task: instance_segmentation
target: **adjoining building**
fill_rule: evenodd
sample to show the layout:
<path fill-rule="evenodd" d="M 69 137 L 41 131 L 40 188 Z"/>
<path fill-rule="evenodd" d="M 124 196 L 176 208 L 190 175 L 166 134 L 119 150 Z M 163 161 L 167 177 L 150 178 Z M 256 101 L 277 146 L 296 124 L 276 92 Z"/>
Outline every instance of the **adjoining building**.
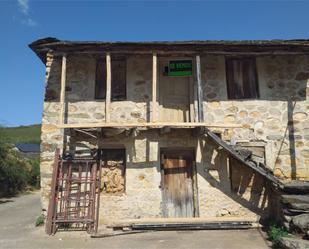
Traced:
<path fill-rule="evenodd" d="M 19 143 L 15 145 L 15 148 L 17 152 L 18 150 L 18 154 L 24 157 L 31 157 L 29 158 L 35 157 L 39 157 L 40 155 L 40 145 L 38 144 L 20 143 Z"/>
<path fill-rule="evenodd" d="M 47 38 L 33 42 L 30 46 L 46 66 L 46 86 L 42 124 L 41 167 L 42 206 L 47 212 L 47 229 L 49 233 L 64 224 L 83 224 L 91 230 L 96 230 L 97 225 L 117 226 L 121 223 L 131 223 L 152 220 L 167 222 L 177 218 L 184 221 L 188 218 L 201 221 L 218 219 L 231 221 L 265 219 L 272 213 L 272 193 L 277 186 L 292 179 L 309 180 L 309 121 L 308 116 L 309 40 L 229 41 L 123 42 L 86 42 L 64 41 L 53 38 Z"/>

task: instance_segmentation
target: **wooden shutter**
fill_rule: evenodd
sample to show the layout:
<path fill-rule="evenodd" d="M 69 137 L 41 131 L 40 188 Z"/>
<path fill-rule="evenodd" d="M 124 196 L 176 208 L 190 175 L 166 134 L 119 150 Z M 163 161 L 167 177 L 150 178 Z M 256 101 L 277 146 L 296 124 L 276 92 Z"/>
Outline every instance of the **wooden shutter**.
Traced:
<path fill-rule="evenodd" d="M 226 62 L 226 73 L 227 79 L 228 99 L 239 99 L 258 98 L 258 89 L 256 69 L 255 60 L 252 58 L 247 58 L 241 59 L 228 59 Z"/>
<path fill-rule="evenodd" d="M 112 100 L 122 100 L 126 99 L 126 60 L 124 59 L 112 59 L 111 66 L 112 64 L 112 95 L 111 93 Z"/>
<path fill-rule="evenodd" d="M 95 90 L 95 98 L 98 99 L 105 99 L 106 95 L 106 60 L 102 58 L 97 61 L 96 69 L 96 73 Z"/>
<path fill-rule="evenodd" d="M 242 60 L 243 76 L 243 80 L 244 98 L 257 98 L 258 96 L 258 87 L 257 80 L 256 69 L 255 60 L 251 58 L 250 59 L 246 59 Z"/>

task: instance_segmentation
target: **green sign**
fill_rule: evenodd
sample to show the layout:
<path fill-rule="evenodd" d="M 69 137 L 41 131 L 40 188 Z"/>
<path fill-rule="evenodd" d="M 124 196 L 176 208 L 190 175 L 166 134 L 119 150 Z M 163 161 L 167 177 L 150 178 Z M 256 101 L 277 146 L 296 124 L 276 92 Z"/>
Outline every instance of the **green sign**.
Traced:
<path fill-rule="evenodd" d="M 168 72 L 168 76 L 191 76 L 192 74 L 192 60 L 178 60 L 174 61 L 170 61 L 169 63 Z"/>

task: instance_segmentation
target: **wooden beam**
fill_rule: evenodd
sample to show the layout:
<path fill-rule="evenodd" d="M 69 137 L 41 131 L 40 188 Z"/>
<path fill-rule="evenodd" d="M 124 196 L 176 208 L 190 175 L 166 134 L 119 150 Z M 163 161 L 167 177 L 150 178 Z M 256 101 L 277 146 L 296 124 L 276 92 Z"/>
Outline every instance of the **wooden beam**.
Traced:
<path fill-rule="evenodd" d="M 152 114 L 151 121 L 153 122 L 157 121 L 157 54 L 155 53 L 153 53 L 153 58 L 152 75 Z"/>
<path fill-rule="evenodd" d="M 307 79 L 307 86 L 306 91 L 306 95 L 305 99 L 307 99 L 307 103 L 309 104 L 309 79 Z"/>
<path fill-rule="evenodd" d="M 107 53 L 106 56 L 106 92 L 105 109 L 105 120 L 106 122 L 110 122 L 110 111 L 111 93 L 111 58 L 109 53 Z"/>
<path fill-rule="evenodd" d="M 216 50 L 210 51 L 202 50 L 196 51 L 198 50 L 188 50 L 185 48 L 181 50 L 170 51 L 172 50 L 167 51 L 163 50 L 156 50 L 157 54 L 161 56 L 169 56 L 182 57 L 193 56 L 197 54 L 201 55 L 205 55 L 209 54 L 214 55 L 244 56 L 248 55 L 255 56 L 282 55 L 304 55 L 308 54 L 308 51 L 267 51 L 263 52 L 263 51 L 258 52 L 254 51 L 248 51 L 244 52 L 240 51 L 232 51 Z M 54 55 L 57 56 L 61 55 L 65 52 L 74 55 L 82 55 L 86 54 L 93 55 L 101 55 L 107 51 L 105 50 L 98 50 L 92 49 L 94 50 L 81 51 L 77 51 L 73 50 L 69 51 L 62 51 L 54 52 Z M 112 53 L 122 55 L 151 55 L 152 51 L 151 49 L 143 51 L 144 50 L 131 50 L 126 49 L 122 50 L 113 50 Z"/>
<path fill-rule="evenodd" d="M 121 122 L 123 123 L 112 122 L 108 123 L 104 122 L 102 123 L 97 123 L 71 124 L 67 124 L 59 125 L 58 128 L 90 128 L 100 127 L 105 128 L 103 127 L 116 128 L 133 128 L 137 127 L 154 128 L 161 128 L 165 127 L 178 128 L 191 128 L 200 127 L 221 128 L 248 128 L 238 124 L 219 124 L 200 122 L 201 123 L 189 122 L 160 122 L 138 123 L 129 123 Z"/>
<path fill-rule="evenodd" d="M 203 104 L 203 93 L 202 86 L 201 69 L 200 57 L 198 54 L 196 57 L 196 68 L 197 86 L 197 98 L 198 106 L 198 118 L 199 122 L 204 122 Z"/>
<path fill-rule="evenodd" d="M 66 79 L 66 64 L 67 58 L 65 53 L 62 57 L 61 77 L 61 82 L 60 99 L 60 109 L 59 124 L 64 124 L 65 101 L 65 97 Z"/>
<path fill-rule="evenodd" d="M 233 158 L 244 165 L 248 166 L 250 168 L 254 171 L 263 176 L 269 180 L 274 184 L 280 187 L 280 189 L 283 185 L 283 183 L 276 177 L 270 172 L 268 170 L 267 171 L 265 166 L 261 167 L 261 164 L 259 165 L 252 161 L 248 160 L 236 151 L 232 146 L 228 144 L 220 138 L 214 133 L 207 129 L 205 131 L 205 137 L 209 138 L 210 139 L 219 146 Z"/>

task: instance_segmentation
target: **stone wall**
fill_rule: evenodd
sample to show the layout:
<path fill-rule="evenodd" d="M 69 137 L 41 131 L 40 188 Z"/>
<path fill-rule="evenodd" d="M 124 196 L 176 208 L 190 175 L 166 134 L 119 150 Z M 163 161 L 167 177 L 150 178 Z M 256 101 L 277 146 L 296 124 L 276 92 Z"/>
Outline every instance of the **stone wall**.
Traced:
<path fill-rule="evenodd" d="M 239 176 L 243 176 L 241 183 L 239 180 L 233 182 L 242 186 L 241 193 L 237 191 L 232 192 L 231 186 L 228 157 L 224 154 L 217 151 L 215 145 L 213 145 L 207 140 L 199 138 L 191 133 L 190 129 L 182 130 L 177 129 L 165 134 L 160 134 L 159 130 L 145 131 L 141 131 L 138 136 L 134 138 L 123 134 L 113 137 L 99 140 L 98 148 L 125 148 L 126 152 L 125 189 L 125 193 L 107 193 L 101 192 L 100 211 L 100 224 L 111 224 L 119 222 L 123 222 L 127 219 L 152 218 L 158 218 L 163 216 L 162 211 L 161 173 L 160 170 L 160 149 L 167 148 L 174 148 L 193 149 L 195 152 L 195 159 L 197 171 L 197 203 L 198 203 L 196 216 L 203 218 L 228 217 L 237 217 L 256 218 L 260 216 L 266 217 L 268 214 L 268 195 L 266 190 L 267 186 L 263 179 L 259 175 L 255 175 L 244 168 L 239 170 Z M 79 142 L 84 141 L 84 138 L 75 137 L 74 141 Z M 244 178 L 249 179 L 248 184 L 244 185 Z M 94 144 L 94 140 L 89 142 Z"/>
<path fill-rule="evenodd" d="M 227 94 L 225 68 L 225 61 L 224 56 L 206 56 L 202 58 L 202 75 L 204 83 L 204 111 L 206 120 L 215 123 L 233 123 L 242 124 L 243 128 L 228 130 L 226 139 L 237 142 L 250 141 L 264 141 L 266 144 L 266 162 L 267 166 L 274 170 L 275 174 L 284 179 L 294 178 L 305 179 L 309 179 L 309 155 L 308 151 L 309 147 L 308 137 L 309 133 L 308 110 L 309 106 L 306 100 L 306 94 L 307 80 L 309 77 L 309 56 L 289 56 L 265 56 L 257 57 L 257 66 L 259 90 L 260 98 L 256 100 L 227 100 Z"/>
<path fill-rule="evenodd" d="M 54 158 L 55 158 L 55 152 L 56 148 L 63 148 L 63 139 L 64 141 L 63 130 L 59 129 L 55 126 L 58 122 L 60 106 L 58 102 L 53 101 L 57 101 L 57 97 L 59 93 L 60 78 L 59 75 L 61 71 L 61 67 L 59 63 L 55 63 L 54 59 L 52 54 L 47 54 L 46 71 L 46 86 L 45 99 L 43 108 L 43 112 L 41 134 L 41 147 L 40 164 L 41 186 L 41 201 L 43 210 L 47 210 L 50 192 Z"/>
<path fill-rule="evenodd" d="M 285 179 L 292 177 L 308 180 L 309 164 L 309 125 L 307 113 L 308 107 L 306 100 L 306 81 L 309 75 L 309 59 L 305 56 L 265 56 L 257 58 L 260 99 L 231 101 L 227 98 L 224 56 L 212 56 L 201 57 L 204 97 L 204 110 L 206 121 L 218 124 L 241 124 L 243 128 L 220 128 L 213 130 L 221 133 L 222 139 L 233 142 L 258 142 L 266 146 L 266 165 L 274 170 L 275 174 Z M 229 160 L 225 154 L 216 150 L 207 140 L 199 140 L 188 131 L 181 130 L 173 132 L 161 135 L 155 131 L 145 131 L 135 138 L 121 135 L 99 141 L 99 147 L 103 148 L 112 145 L 122 145 L 126 147 L 127 163 L 125 193 L 116 195 L 102 195 L 100 216 L 102 224 L 118 218 L 161 217 L 161 203 L 159 151 L 163 147 L 187 147 L 194 148 L 196 152 L 199 217 L 237 216 L 244 217 L 267 214 L 267 196 L 266 185 L 251 172 L 235 166 L 236 174 L 246 176 L 246 180 L 237 183 L 246 183 L 236 190 L 231 187 L 231 172 Z M 66 121 L 70 123 L 101 122 L 105 120 L 105 110 L 104 101 L 94 100 L 95 68 L 95 56 L 84 56 L 69 55 L 67 61 L 66 114 Z M 64 139 L 64 131 L 56 128 L 59 117 L 59 102 L 61 63 L 61 58 L 48 54 L 46 66 L 46 91 L 42 124 L 41 167 L 42 205 L 46 210 L 50 188 L 53 158 L 56 147 L 62 148 Z M 151 56 L 127 56 L 127 100 L 111 102 L 111 121 L 142 122 L 149 120 L 149 102 L 151 98 L 151 85 L 152 65 Z M 259 189 L 254 188 L 259 185 Z"/>
<path fill-rule="evenodd" d="M 67 59 L 66 94 L 66 122 L 70 123 L 105 122 L 105 100 L 95 100 L 95 83 L 96 57 L 87 55 L 79 56 L 69 55 Z M 123 121 L 130 122 L 146 122 L 149 118 L 149 101 L 151 97 L 151 83 L 152 73 L 151 68 L 152 62 L 150 56 L 127 56 L 127 100 L 123 101 L 113 101 L 111 104 L 111 122 L 119 122 Z M 60 91 L 61 57 L 55 57 L 50 64 L 50 74 L 47 85 L 45 98 L 50 104 L 44 108 L 45 118 L 44 122 L 53 123 L 54 117 L 58 117 L 59 106 L 58 105 Z"/>

